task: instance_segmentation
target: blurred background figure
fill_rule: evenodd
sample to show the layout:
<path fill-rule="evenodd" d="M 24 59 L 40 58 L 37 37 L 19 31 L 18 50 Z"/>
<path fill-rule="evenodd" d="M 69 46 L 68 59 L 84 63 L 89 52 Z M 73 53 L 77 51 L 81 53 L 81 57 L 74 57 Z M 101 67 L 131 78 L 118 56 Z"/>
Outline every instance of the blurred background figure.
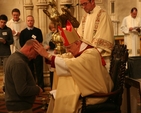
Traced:
<path fill-rule="evenodd" d="M 10 47 L 11 48 L 11 52 L 14 53 L 15 51 L 20 49 L 21 47 L 19 43 L 19 37 L 21 30 L 24 30 L 22 29 L 26 28 L 26 24 L 25 23 L 20 17 L 20 10 L 16 8 L 14 8 L 11 13 L 12 13 L 12 19 L 11 19 L 7 22 L 7 26 L 11 28 L 13 36 L 14 42 Z"/>
<path fill-rule="evenodd" d="M 5 68 L 5 67 L 7 60 L 11 53 L 10 46 L 12 43 L 13 45 L 13 39 L 12 32 L 10 28 L 6 26 L 6 24 L 8 20 L 7 16 L 5 14 L 1 14 L 3 15 L 0 15 L 0 64 L 4 65 L 3 66 L 3 71 Z M 5 79 L 3 79 L 3 84 L 5 84 Z M 4 86 L 3 85 L 3 90 L 5 90 Z"/>
<path fill-rule="evenodd" d="M 55 45 L 52 40 L 52 37 L 53 33 L 57 32 L 57 30 L 55 22 L 53 22 L 51 21 L 49 25 L 49 29 L 50 31 L 47 35 L 43 43 L 43 44 L 45 48 L 46 49 L 51 52 L 54 51 L 55 47 Z"/>
<path fill-rule="evenodd" d="M 50 31 L 47 35 L 43 43 L 44 47 L 49 53 L 54 54 L 55 54 L 55 49 L 56 45 L 54 44 L 52 39 L 53 33 L 57 32 L 57 30 L 56 23 L 52 21 L 49 23 L 49 29 Z M 54 68 L 52 68 L 48 62 L 47 58 L 46 60 L 47 65 L 48 63 L 48 67 L 50 75 L 50 85 L 52 89 L 53 78 L 54 70 Z"/>
<path fill-rule="evenodd" d="M 44 42 L 43 41 L 42 31 L 38 28 L 34 26 L 35 21 L 33 16 L 32 15 L 28 15 L 26 18 L 27 28 L 23 29 L 20 34 L 20 38 L 19 39 L 21 47 L 25 44 L 27 40 L 31 39 L 35 39 L 40 43 Z M 36 81 L 37 79 L 37 83 L 44 91 L 44 87 L 43 72 L 43 57 L 39 55 L 35 58 L 37 59 L 34 59 L 30 60 L 29 65 L 33 75 L 35 79 Z"/>
<path fill-rule="evenodd" d="M 105 66 L 109 72 L 110 62 L 110 58 L 112 49 L 114 45 L 114 38 L 113 25 L 110 17 L 106 11 L 99 6 L 95 4 L 95 0 L 78 0 L 80 1 L 80 5 L 82 9 L 86 12 L 82 18 L 79 28 L 77 30 L 78 34 L 84 39 L 89 42 L 95 47 L 96 47 L 103 57 L 106 63 L 106 66 Z"/>
<path fill-rule="evenodd" d="M 139 37 L 140 33 L 141 23 L 141 18 L 137 16 L 138 11 L 137 8 L 133 7 L 131 10 L 130 15 L 127 16 L 123 19 L 121 27 L 121 30 L 124 34 L 124 44 L 127 45 L 127 49 L 129 49 L 129 56 L 140 56 L 140 35 Z"/>

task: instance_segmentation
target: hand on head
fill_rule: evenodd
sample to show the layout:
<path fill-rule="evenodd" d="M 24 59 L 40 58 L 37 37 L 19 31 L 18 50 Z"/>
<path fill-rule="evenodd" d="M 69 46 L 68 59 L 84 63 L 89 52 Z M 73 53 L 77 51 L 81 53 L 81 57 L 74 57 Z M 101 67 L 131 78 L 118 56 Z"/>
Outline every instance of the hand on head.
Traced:
<path fill-rule="evenodd" d="M 48 56 L 48 54 L 46 50 L 43 46 L 44 45 L 40 44 L 36 39 L 33 44 L 34 48 L 34 50 L 40 54 L 40 55 L 44 57 Z"/>

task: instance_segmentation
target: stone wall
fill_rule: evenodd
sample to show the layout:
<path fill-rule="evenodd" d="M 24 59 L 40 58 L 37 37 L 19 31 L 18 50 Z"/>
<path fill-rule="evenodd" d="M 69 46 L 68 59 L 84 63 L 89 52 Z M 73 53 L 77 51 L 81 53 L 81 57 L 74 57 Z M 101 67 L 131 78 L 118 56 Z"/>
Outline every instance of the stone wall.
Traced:
<path fill-rule="evenodd" d="M 35 18 L 35 26 L 40 27 L 38 28 L 42 29 L 43 34 L 44 38 L 46 34 L 49 30 L 48 27 L 49 20 L 50 21 L 46 15 L 42 12 L 42 9 L 46 7 L 46 5 L 49 0 L 0 0 L 0 8 L 1 6 L 0 14 L 6 14 L 10 20 L 11 16 L 11 10 L 14 8 L 19 8 L 21 12 L 21 17 L 24 21 L 28 14 L 32 14 Z M 114 26 L 116 30 L 116 35 L 122 35 L 121 31 L 120 30 L 120 26 L 122 21 L 124 17 L 130 14 L 130 11 L 132 7 L 137 7 L 138 9 L 138 15 L 141 16 L 141 0 L 95 0 L 97 5 L 99 5 L 105 9 L 109 14 L 114 22 L 117 21 L 118 21 L 118 25 L 116 26 Z M 79 3 L 79 0 L 72 0 L 72 1 L 74 8 L 74 13 L 73 13 L 76 18 L 80 21 L 82 16 L 84 13 L 84 12 L 79 6 L 75 6 L 78 3 Z M 114 1 L 115 3 L 115 13 L 113 14 L 110 13 L 111 8 L 110 7 L 110 3 Z M 58 9 L 58 10 L 61 14 L 61 10 L 60 5 L 61 0 L 56 0 L 57 5 Z"/>

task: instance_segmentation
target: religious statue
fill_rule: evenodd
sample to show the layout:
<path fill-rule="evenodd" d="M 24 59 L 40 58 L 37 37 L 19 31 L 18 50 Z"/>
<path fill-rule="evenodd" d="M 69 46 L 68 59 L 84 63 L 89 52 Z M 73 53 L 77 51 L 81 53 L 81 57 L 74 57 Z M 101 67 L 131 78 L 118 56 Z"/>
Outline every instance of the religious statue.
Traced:
<path fill-rule="evenodd" d="M 56 23 L 56 27 L 61 26 L 62 28 L 66 26 L 67 19 L 68 20 L 69 20 L 75 29 L 76 28 L 79 26 L 79 22 L 77 21 L 75 17 L 73 17 L 73 16 L 69 10 L 65 8 L 61 8 L 62 12 L 62 14 L 59 13 L 56 6 L 56 2 L 53 0 L 49 0 L 48 7 L 48 8 L 43 10 L 44 13 L 48 16 L 50 20 Z M 52 41 L 54 42 L 56 46 L 55 50 L 57 54 L 61 54 L 65 52 L 65 48 L 63 47 L 63 43 L 61 39 L 61 37 L 58 31 L 54 33 L 53 33 L 52 37 Z M 50 10 L 48 9 L 51 8 Z"/>

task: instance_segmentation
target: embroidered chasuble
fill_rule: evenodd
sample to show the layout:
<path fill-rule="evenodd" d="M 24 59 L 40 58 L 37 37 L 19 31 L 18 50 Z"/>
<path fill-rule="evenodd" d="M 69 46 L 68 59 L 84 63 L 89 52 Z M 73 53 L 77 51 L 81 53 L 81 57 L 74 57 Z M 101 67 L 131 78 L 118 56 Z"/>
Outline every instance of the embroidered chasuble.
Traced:
<path fill-rule="evenodd" d="M 113 83 L 106 69 L 102 64 L 101 58 L 99 53 L 96 49 L 92 48 L 88 48 L 90 49 L 87 49 L 79 56 L 75 58 L 66 58 L 68 57 L 63 58 L 65 61 L 67 67 L 68 67 L 70 75 L 59 75 L 58 77 L 58 81 L 56 93 L 55 102 L 52 98 L 49 105 L 47 113 L 78 113 L 78 110 L 81 106 L 79 98 L 80 95 L 85 96 L 94 93 L 106 93 L 111 91 L 113 87 Z M 91 99 L 87 100 L 87 104 L 93 104 L 100 103 L 106 101 L 106 98 L 99 99 L 97 98 L 95 99 Z M 61 70 L 58 69 L 61 67 L 61 64 L 56 62 L 55 60 L 56 73 Z"/>
<path fill-rule="evenodd" d="M 104 10 L 99 7 L 101 6 L 96 6 L 90 14 L 87 13 L 82 19 L 79 27 L 77 30 L 78 34 L 84 39 L 88 41 L 92 44 L 97 48 L 101 49 L 102 51 L 102 56 L 110 56 L 114 43 L 114 36 L 113 25 L 109 16 Z"/>
<path fill-rule="evenodd" d="M 140 54 L 140 38 L 139 34 L 136 30 L 130 31 L 129 30 L 130 27 L 136 28 L 137 27 L 141 27 L 141 19 L 139 17 L 133 18 L 132 19 L 131 15 L 128 16 L 124 18 L 121 26 L 121 30 L 124 34 L 124 44 L 127 45 L 127 49 L 129 49 L 129 56 L 139 56 Z"/>

